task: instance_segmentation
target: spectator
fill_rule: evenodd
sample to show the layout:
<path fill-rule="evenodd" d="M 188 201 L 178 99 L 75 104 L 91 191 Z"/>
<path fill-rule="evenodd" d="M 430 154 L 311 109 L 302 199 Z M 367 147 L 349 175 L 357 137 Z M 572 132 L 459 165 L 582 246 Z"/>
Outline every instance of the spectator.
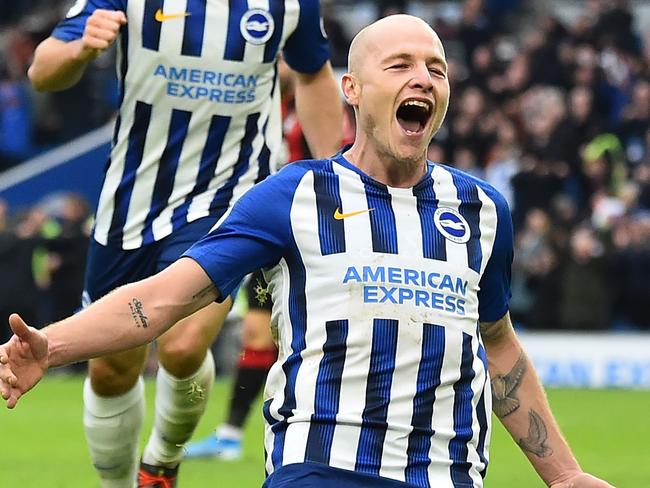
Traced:
<path fill-rule="evenodd" d="M 598 239 L 593 229 L 587 225 L 583 225 L 574 230 L 570 240 L 570 245 L 564 257 L 560 262 L 559 311 L 560 326 L 564 329 L 593 330 L 603 330 L 609 326 L 611 319 L 611 296 L 607 273 L 607 258 L 604 245 Z"/>
<path fill-rule="evenodd" d="M 650 303 L 650 287 L 647 280 L 650 275 L 650 214 L 646 212 L 639 212 L 633 215 L 620 219 L 613 229 L 613 236 L 614 252 L 611 269 L 612 273 L 612 289 L 615 295 L 613 305 L 614 319 L 613 326 L 617 329 L 650 331 L 650 316 L 648 312 L 648 303 Z"/>
<path fill-rule="evenodd" d="M 487 43 L 493 37 L 493 26 L 490 21 L 484 10 L 483 0 L 466 0 L 463 4 L 462 16 L 459 28 L 459 37 L 464 49 L 466 65 L 470 65 L 474 52 L 478 47 Z"/>
<path fill-rule="evenodd" d="M 620 137 L 628 158 L 631 163 L 639 163 L 648 150 L 647 142 L 645 139 L 646 134 L 650 129 L 650 80 L 645 79 L 641 79 L 634 86 L 631 99 L 629 103 L 623 110 L 621 116 L 621 122 L 618 131 Z"/>
<path fill-rule="evenodd" d="M 62 197 L 60 214 L 56 216 L 59 227 L 58 235 L 54 238 L 47 241 L 48 256 L 49 286 L 48 294 L 51 300 L 50 321 L 57 321 L 72 314 L 80 307 L 83 288 L 86 252 L 88 247 L 88 231 L 89 207 L 85 200 L 78 195 L 70 194 Z"/>
<path fill-rule="evenodd" d="M 558 280 L 558 261 L 556 251 L 552 246 L 551 230 L 551 222 L 547 213 L 543 210 L 536 208 L 527 213 L 525 224 L 522 230 L 516 237 L 516 246 L 517 250 L 513 264 L 513 300 L 518 319 L 533 328 L 555 328 L 558 324 L 558 318 L 556 312 L 559 299 Z M 519 292 L 521 296 L 515 296 L 515 290 Z"/>
<path fill-rule="evenodd" d="M 15 227 L 6 224 L 6 205 L 0 203 L 0 222 L 4 226 L 0 231 L 0 336 L 8 339 L 8 316 L 14 312 L 27 314 L 36 326 L 43 325 L 39 312 L 38 302 L 35 303 L 34 298 L 39 294 L 33 271 L 33 262 L 34 250 L 38 242 L 38 238 L 41 227 L 45 219 L 45 215 L 38 209 L 32 209 L 20 217 Z"/>

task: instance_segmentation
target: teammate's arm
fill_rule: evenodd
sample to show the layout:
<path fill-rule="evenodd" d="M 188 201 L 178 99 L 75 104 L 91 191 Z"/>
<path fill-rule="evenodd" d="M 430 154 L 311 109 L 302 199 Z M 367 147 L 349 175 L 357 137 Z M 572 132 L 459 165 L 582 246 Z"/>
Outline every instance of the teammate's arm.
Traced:
<path fill-rule="evenodd" d="M 313 156 L 318 159 L 330 156 L 339 151 L 341 145 L 343 121 L 342 102 L 338 85 L 334 77 L 331 65 L 328 60 L 317 72 L 308 74 L 296 72 L 296 84 L 295 88 L 296 110 L 303 132 Z"/>
<path fill-rule="evenodd" d="M 34 54 L 34 59 L 28 71 L 28 75 L 34 87 L 41 91 L 57 91 L 66 89 L 77 83 L 83 74 L 87 64 L 109 47 L 116 39 L 120 29 L 127 21 L 124 12 L 98 9 L 89 16 L 84 29 L 83 36 L 79 39 L 67 42 L 51 37 L 44 40 L 37 48 Z"/>
<path fill-rule="evenodd" d="M 553 488 L 612 488 L 609 484 L 583 472 L 578 464 L 553 417 L 542 386 L 532 364 L 526 355 L 515 333 L 508 312 L 502 318 L 494 322 L 481 322 L 480 327 L 488 361 L 489 370 L 491 378 L 493 411 L 528 458 L 535 469 L 547 485 Z"/>
<path fill-rule="evenodd" d="M 40 330 L 29 327 L 14 313 L 9 320 L 14 335 L 10 341 L 0 347 L 0 393 L 9 408 L 13 408 L 21 396 L 34 386 L 49 368 L 56 366 L 126 350 L 152 341 L 177 322 L 219 298 L 219 293 L 212 281 L 198 263 L 189 258 L 181 258 L 163 271 L 147 279 L 120 287 L 77 314 Z"/>

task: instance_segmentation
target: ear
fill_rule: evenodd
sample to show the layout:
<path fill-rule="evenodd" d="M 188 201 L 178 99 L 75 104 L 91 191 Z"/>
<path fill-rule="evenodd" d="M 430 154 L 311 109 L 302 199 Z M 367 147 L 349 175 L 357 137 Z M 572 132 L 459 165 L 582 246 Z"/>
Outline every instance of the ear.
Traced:
<path fill-rule="evenodd" d="M 341 84 L 341 88 L 344 96 L 348 104 L 354 107 L 358 106 L 359 92 L 359 84 L 354 74 L 350 73 L 345 73 L 342 77 Z"/>

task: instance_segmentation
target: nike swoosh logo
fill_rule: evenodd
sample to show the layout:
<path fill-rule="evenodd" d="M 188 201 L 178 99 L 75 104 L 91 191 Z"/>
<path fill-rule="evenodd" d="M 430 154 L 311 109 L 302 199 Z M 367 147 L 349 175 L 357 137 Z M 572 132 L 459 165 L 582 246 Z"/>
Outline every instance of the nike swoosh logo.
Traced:
<path fill-rule="evenodd" d="M 351 217 L 369 212 L 375 209 L 373 208 L 367 209 L 349 212 L 347 213 L 341 213 L 340 209 L 338 208 L 337 207 L 333 215 L 335 220 L 342 220 Z"/>
<path fill-rule="evenodd" d="M 164 14 L 162 10 L 162 9 L 159 8 L 155 13 L 155 20 L 162 23 L 163 22 L 177 18 L 189 16 L 191 14 L 188 12 L 180 12 L 168 14 Z"/>

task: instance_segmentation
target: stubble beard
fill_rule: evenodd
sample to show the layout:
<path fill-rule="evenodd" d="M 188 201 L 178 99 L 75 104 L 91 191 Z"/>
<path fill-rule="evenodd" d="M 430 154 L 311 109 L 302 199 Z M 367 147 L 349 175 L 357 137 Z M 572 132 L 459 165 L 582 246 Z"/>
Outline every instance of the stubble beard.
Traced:
<path fill-rule="evenodd" d="M 399 167 L 406 167 L 413 171 L 417 171 L 426 161 L 426 147 L 418 154 L 412 155 L 412 156 L 401 154 L 398 150 L 391 146 L 390 141 L 385 141 L 377 135 L 376 131 L 377 125 L 372 117 L 367 117 L 366 122 L 370 136 L 374 141 L 375 148 L 378 155 L 383 161 L 394 161 Z M 389 136 L 390 134 L 390 127 L 389 129 Z"/>

